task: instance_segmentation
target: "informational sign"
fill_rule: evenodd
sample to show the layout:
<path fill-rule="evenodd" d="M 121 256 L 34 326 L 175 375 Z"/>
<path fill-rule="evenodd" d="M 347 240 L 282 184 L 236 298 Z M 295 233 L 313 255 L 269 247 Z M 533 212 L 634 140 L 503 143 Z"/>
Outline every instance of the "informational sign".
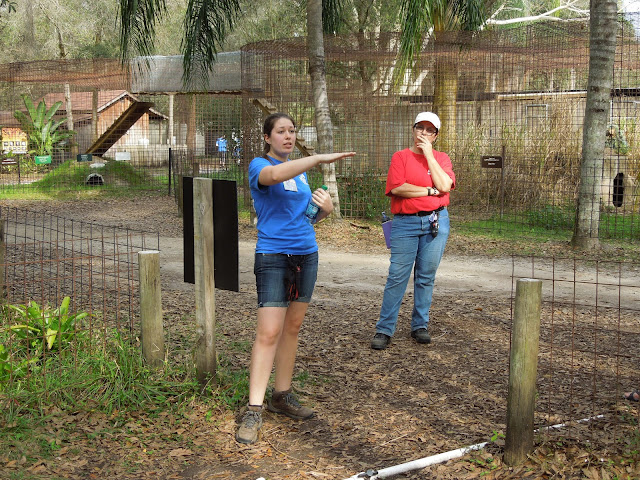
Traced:
<path fill-rule="evenodd" d="M 5 154 L 11 152 L 15 154 L 27 154 L 28 138 L 25 132 L 23 132 L 20 128 L 14 127 L 4 127 L 1 129 L 2 141 L 2 152 Z"/>
<path fill-rule="evenodd" d="M 503 160 L 502 156 L 492 155 L 494 156 L 481 156 L 481 164 L 482 168 L 503 168 Z"/>
<path fill-rule="evenodd" d="M 80 162 L 86 162 L 84 161 L 91 162 L 92 160 L 92 154 L 78 154 L 77 157 L 77 161 Z"/>
<path fill-rule="evenodd" d="M 43 155 L 41 156 L 35 156 L 34 159 L 36 165 L 38 165 L 51 164 L 52 160 L 52 156 L 50 155 Z"/>

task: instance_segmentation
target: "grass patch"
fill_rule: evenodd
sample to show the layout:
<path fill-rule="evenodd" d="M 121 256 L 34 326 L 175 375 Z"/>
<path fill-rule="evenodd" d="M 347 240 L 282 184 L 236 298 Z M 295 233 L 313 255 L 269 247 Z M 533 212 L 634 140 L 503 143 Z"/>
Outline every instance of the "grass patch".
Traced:
<path fill-rule="evenodd" d="M 460 232 L 482 231 L 486 234 L 497 237 L 510 237 L 525 236 L 529 238 L 534 237 L 540 241 L 548 241 L 553 240 L 562 241 L 571 239 L 574 232 L 576 212 L 573 206 L 556 206 L 548 205 L 538 209 L 501 215 L 494 215 L 489 218 L 465 221 L 460 224 Z M 599 226 L 599 239 L 604 240 L 635 240 L 640 239 L 640 223 L 636 216 L 620 214 L 615 211 L 604 210 L 600 213 Z"/>
<path fill-rule="evenodd" d="M 108 338 L 90 338 L 78 336 L 75 344 L 69 350 L 50 356 L 40 364 L 34 366 L 30 374 L 19 378 L 5 378 L 0 385 L 0 451 L 4 452 L 4 462 L 24 462 L 28 465 L 55 456 L 62 445 L 72 448 L 79 435 L 88 438 L 115 438 L 125 434 L 139 437 L 143 441 L 157 441 L 158 430 L 135 427 L 137 422 L 168 422 L 162 431 L 172 431 L 171 423 L 188 423 L 198 403 L 213 412 L 223 409 L 234 409 L 246 402 L 248 395 L 248 373 L 246 369 L 234 369 L 224 354 L 220 354 L 216 380 L 203 390 L 196 380 L 194 372 L 184 368 L 173 369 L 168 363 L 162 369 L 152 370 L 145 365 L 138 346 L 113 331 L 102 332 Z M 92 419 L 92 430 L 78 433 L 76 426 L 78 416 Z M 15 474 L 24 475 L 26 470 L 22 469 Z"/>

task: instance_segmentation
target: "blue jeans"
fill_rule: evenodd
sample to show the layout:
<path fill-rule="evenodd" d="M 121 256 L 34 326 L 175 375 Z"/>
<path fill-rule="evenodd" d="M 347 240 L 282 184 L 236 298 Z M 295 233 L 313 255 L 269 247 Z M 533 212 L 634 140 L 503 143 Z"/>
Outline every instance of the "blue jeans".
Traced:
<path fill-rule="evenodd" d="M 448 212 L 446 208 L 438 212 L 439 231 L 435 238 L 431 235 L 428 217 L 408 216 L 394 216 L 391 233 L 391 254 L 389 271 L 383 297 L 379 320 L 376 325 L 376 332 L 392 336 L 395 332 L 399 310 L 413 267 L 414 273 L 414 306 L 412 314 L 411 332 L 421 328 L 428 328 L 429 315 L 436 272 L 443 254 L 450 230 L 450 225 Z"/>
<path fill-rule="evenodd" d="M 311 254 L 305 255 L 271 254 L 255 253 L 254 268 L 258 298 L 258 307 L 288 307 L 290 303 L 288 296 L 288 283 L 292 263 L 301 267 L 296 283 L 299 293 L 298 299 L 292 301 L 310 303 L 317 277 L 318 265 L 318 251 Z"/>

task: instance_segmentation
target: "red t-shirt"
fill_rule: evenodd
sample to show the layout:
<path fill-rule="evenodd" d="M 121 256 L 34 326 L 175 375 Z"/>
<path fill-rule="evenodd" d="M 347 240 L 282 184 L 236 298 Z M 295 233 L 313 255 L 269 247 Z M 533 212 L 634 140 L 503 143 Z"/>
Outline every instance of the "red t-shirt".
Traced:
<path fill-rule="evenodd" d="M 396 214 L 403 213 L 408 214 L 423 211 L 431 211 L 449 205 L 449 193 L 443 194 L 412 198 L 401 197 L 392 194 L 391 190 L 406 183 L 427 187 L 434 187 L 426 157 L 421 154 L 414 153 L 409 148 L 393 153 L 386 184 L 386 195 L 391 198 L 391 213 Z M 453 181 L 452 190 L 455 185 L 455 176 L 449 156 L 445 153 L 433 150 L 434 158 Z"/>

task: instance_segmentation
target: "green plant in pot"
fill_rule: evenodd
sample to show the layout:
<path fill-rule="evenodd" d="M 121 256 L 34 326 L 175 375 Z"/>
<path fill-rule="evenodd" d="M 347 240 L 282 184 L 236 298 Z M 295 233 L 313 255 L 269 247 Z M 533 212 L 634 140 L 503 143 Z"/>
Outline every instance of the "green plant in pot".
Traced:
<path fill-rule="evenodd" d="M 14 116 L 20 123 L 22 128 L 27 135 L 30 150 L 29 153 L 34 156 L 36 165 L 40 164 L 51 163 L 51 158 L 54 147 L 58 146 L 64 141 L 73 137 L 75 131 L 63 130 L 59 127 L 66 121 L 66 117 L 54 121 L 53 117 L 63 103 L 60 101 L 56 102 L 48 110 L 43 99 L 35 107 L 32 99 L 26 94 L 21 94 L 27 113 L 20 110 L 14 111 Z"/>

